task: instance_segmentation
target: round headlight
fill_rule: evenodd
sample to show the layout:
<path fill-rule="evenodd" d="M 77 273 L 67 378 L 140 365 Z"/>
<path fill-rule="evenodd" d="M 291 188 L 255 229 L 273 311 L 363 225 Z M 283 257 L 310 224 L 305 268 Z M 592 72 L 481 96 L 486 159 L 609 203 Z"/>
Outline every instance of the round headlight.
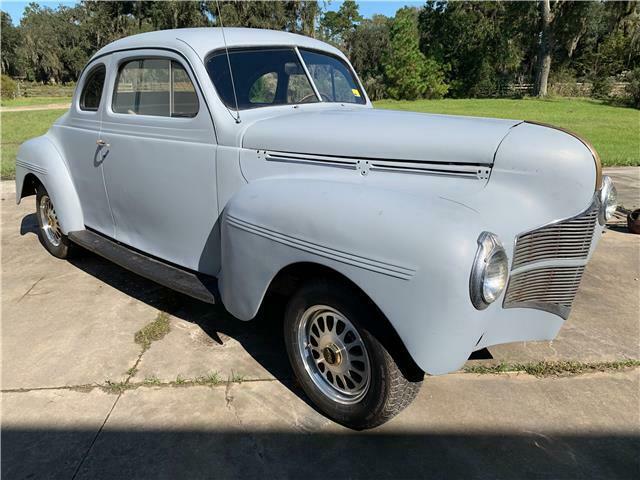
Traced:
<path fill-rule="evenodd" d="M 482 286 L 482 296 L 486 303 L 493 303 L 498 297 L 505 287 L 508 274 L 508 262 L 506 254 L 503 249 L 496 249 L 487 261 Z"/>
<path fill-rule="evenodd" d="M 600 223 L 604 225 L 609 220 L 613 217 L 617 208 L 617 191 L 610 177 L 606 175 L 603 179 L 603 183 L 600 195 Z"/>
<path fill-rule="evenodd" d="M 472 269 L 470 280 L 470 294 L 471 300 L 476 309 L 482 310 L 486 308 L 498 298 L 506 286 L 508 275 L 508 261 L 506 253 L 499 240 L 495 234 L 488 232 L 483 232 L 478 239 L 478 248 Z"/>

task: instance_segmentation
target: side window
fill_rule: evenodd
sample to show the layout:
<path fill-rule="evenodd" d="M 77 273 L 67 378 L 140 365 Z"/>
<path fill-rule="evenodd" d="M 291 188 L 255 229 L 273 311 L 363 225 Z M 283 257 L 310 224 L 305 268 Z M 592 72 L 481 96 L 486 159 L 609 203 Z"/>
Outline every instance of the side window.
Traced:
<path fill-rule="evenodd" d="M 172 61 L 171 66 L 172 90 L 172 96 L 173 100 L 171 108 L 171 117 L 195 117 L 199 109 L 199 104 L 196 91 L 185 69 L 178 62 Z"/>
<path fill-rule="evenodd" d="M 271 104 L 274 102 L 276 94 L 278 82 L 278 75 L 275 71 L 274 72 L 266 73 L 259 77 L 252 85 L 249 92 L 249 101 L 253 104 Z"/>
<path fill-rule="evenodd" d="M 83 88 L 80 99 L 80 109 L 86 111 L 97 111 L 99 107 L 106 74 L 106 69 L 104 65 L 99 65 L 92 70 L 88 75 Z"/>
<path fill-rule="evenodd" d="M 117 113 L 140 115 L 175 117 L 194 117 L 198 111 L 198 101 L 195 89 L 183 67 L 177 62 L 166 59 L 138 59 L 127 62 L 120 67 L 112 104 L 113 111 Z"/>

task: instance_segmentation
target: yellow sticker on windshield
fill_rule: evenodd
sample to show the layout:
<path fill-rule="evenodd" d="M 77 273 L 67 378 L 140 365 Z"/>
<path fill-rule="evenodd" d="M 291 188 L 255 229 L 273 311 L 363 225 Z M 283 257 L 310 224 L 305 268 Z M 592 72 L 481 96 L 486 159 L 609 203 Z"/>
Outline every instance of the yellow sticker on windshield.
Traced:
<path fill-rule="evenodd" d="M 355 97 L 359 97 L 361 96 L 359 90 L 357 89 L 352 89 L 352 92 Z"/>

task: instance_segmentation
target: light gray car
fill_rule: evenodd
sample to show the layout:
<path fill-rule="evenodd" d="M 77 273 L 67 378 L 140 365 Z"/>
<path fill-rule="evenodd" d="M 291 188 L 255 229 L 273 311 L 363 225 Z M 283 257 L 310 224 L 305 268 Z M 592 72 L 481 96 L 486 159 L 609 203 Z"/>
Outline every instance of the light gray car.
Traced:
<path fill-rule="evenodd" d="M 329 417 L 352 428 L 371 428 L 388 420 L 413 401 L 425 373 L 441 374 L 459 369 L 474 350 L 505 342 L 553 339 L 568 316 L 585 267 L 607 221 L 616 209 L 615 190 L 609 178 L 602 178 L 599 157 L 586 141 L 566 131 L 529 122 L 375 110 L 344 54 L 323 42 L 289 33 L 249 29 L 186 29 L 142 34 L 116 41 L 97 52 L 82 71 L 70 110 L 43 136 L 27 141 L 19 150 L 16 170 L 17 200 L 35 193 L 41 242 L 53 255 L 65 259 L 76 243 L 144 276 L 203 301 L 221 304 L 239 320 L 254 319 L 267 292 L 275 291 L 289 298 L 282 326 L 289 359 L 302 388 L 317 407 Z"/>

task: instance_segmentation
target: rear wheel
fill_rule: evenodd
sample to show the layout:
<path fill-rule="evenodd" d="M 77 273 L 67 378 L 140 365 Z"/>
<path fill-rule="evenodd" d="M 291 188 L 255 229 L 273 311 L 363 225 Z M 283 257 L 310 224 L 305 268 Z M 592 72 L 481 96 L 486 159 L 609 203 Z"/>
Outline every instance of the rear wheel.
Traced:
<path fill-rule="evenodd" d="M 37 218 L 39 227 L 38 234 L 41 243 L 50 253 L 56 257 L 63 259 L 68 257 L 70 248 L 70 243 L 67 237 L 62 232 L 53 203 L 46 189 L 42 185 L 38 185 L 36 192 L 36 198 Z"/>
<path fill-rule="evenodd" d="M 385 321 L 357 293 L 340 285 L 323 281 L 313 281 L 304 286 L 294 294 L 287 307 L 285 317 L 285 340 L 289 358 L 295 373 L 304 391 L 322 413 L 339 423 L 354 429 L 373 428 L 391 419 L 412 402 L 420 388 L 422 381 L 422 372 L 410 379 L 405 376 L 389 351 L 377 340 L 368 327 L 371 323 Z"/>

